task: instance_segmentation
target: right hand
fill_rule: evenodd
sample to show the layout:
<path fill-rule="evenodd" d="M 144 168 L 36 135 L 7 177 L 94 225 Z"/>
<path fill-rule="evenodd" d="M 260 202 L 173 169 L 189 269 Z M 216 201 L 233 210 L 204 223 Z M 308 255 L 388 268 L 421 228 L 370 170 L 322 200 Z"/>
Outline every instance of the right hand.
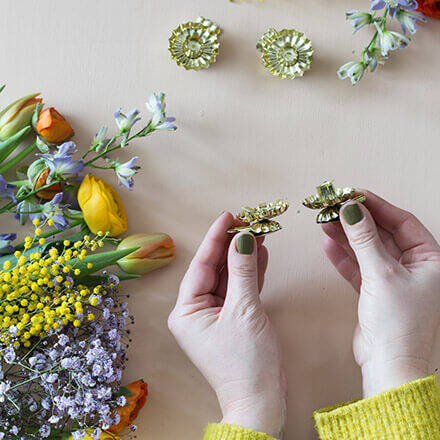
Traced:
<path fill-rule="evenodd" d="M 390 204 L 367 190 L 365 205 L 354 202 L 347 203 L 341 209 L 341 223 L 325 224 L 323 228 L 328 237 L 325 242 L 325 252 L 338 271 L 360 293 L 358 315 L 359 320 L 354 339 L 354 351 L 357 363 L 361 366 L 363 375 L 364 397 L 368 397 L 403 384 L 426 376 L 434 340 L 440 317 L 440 247 L 432 235 L 413 215 Z"/>

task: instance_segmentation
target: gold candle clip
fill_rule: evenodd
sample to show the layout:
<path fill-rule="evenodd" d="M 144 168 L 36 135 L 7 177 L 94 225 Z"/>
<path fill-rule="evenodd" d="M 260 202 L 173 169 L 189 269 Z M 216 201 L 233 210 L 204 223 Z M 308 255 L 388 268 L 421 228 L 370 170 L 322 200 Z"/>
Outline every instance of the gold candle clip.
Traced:
<path fill-rule="evenodd" d="M 356 189 L 350 187 L 342 188 L 335 188 L 333 182 L 334 181 L 327 181 L 317 187 L 317 194 L 306 198 L 302 203 L 305 207 L 312 209 L 320 209 L 321 211 L 317 217 L 317 223 L 325 223 L 338 221 L 340 217 L 339 212 L 342 204 L 350 200 L 361 202 L 361 203 L 366 201 L 366 197 L 364 194 L 360 194 Z"/>
<path fill-rule="evenodd" d="M 285 213 L 289 207 L 289 205 L 286 201 L 278 200 L 279 201 L 268 203 L 261 203 L 256 207 L 243 207 L 241 211 L 237 215 L 237 219 L 250 224 L 247 226 L 237 227 L 228 231 L 229 233 L 246 232 L 251 232 L 256 236 L 264 235 L 278 231 L 282 229 L 282 226 L 277 222 L 271 219 Z"/>

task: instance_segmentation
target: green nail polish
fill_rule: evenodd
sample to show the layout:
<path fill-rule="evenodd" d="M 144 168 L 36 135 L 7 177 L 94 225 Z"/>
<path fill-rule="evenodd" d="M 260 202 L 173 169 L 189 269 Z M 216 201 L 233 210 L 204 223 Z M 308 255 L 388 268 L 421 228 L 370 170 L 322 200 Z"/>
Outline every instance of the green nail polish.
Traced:
<path fill-rule="evenodd" d="M 363 213 L 358 204 L 351 204 L 349 205 L 344 207 L 342 211 L 343 216 L 346 221 L 349 225 L 354 225 L 361 221 L 363 217 Z"/>
<path fill-rule="evenodd" d="M 254 239 L 252 235 L 248 234 L 243 234 L 245 235 L 240 235 L 237 240 L 237 251 L 241 254 L 250 255 L 253 253 L 254 245 Z"/>

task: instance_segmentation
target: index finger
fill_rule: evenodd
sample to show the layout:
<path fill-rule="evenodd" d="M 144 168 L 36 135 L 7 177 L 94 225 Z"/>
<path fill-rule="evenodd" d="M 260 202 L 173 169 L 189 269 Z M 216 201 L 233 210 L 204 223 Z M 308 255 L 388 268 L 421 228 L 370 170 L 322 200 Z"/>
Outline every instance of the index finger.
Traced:
<path fill-rule="evenodd" d="M 231 213 L 225 212 L 212 224 L 194 257 L 185 275 L 180 288 L 178 301 L 191 301 L 201 295 L 210 293 L 216 288 L 218 281 L 218 273 L 226 257 L 226 252 L 232 237 L 227 231 L 234 224 L 234 219 Z"/>
<path fill-rule="evenodd" d="M 377 224 L 393 235 L 394 240 L 398 247 L 404 252 L 419 246 L 423 246 L 429 249 L 438 248 L 438 244 L 433 236 L 417 218 L 412 214 L 391 204 L 375 194 L 369 191 L 362 191 L 366 196 L 366 200 L 365 205 L 371 213 Z"/>

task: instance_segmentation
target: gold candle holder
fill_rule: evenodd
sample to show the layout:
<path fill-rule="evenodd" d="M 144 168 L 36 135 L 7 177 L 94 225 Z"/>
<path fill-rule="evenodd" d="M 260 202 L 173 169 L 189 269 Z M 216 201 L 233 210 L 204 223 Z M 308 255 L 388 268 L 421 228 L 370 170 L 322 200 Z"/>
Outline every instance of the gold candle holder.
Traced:
<path fill-rule="evenodd" d="M 199 16 L 195 21 L 182 24 L 173 31 L 169 41 L 169 49 L 172 59 L 174 59 L 178 65 L 182 66 L 187 70 L 197 70 L 209 68 L 212 63 L 214 63 L 219 52 L 219 35 L 221 31 L 220 27 L 212 21 Z"/>
<path fill-rule="evenodd" d="M 322 223 L 335 222 L 340 219 L 339 212 L 342 204 L 350 200 L 361 202 L 365 202 L 366 198 L 364 194 L 360 194 L 356 189 L 350 187 L 342 188 L 335 188 L 333 182 L 334 181 L 327 181 L 317 187 L 317 194 L 306 198 L 302 203 L 305 207 L 312 209 L 320 209 L 321 211 L 318 215 L 316 220 L 318 224 Z"/>
<path fill-rule="evenodd" d="M 261 203 L 256 207 L 243 207 L 241 211 L 237 214 L 237 218 L 243 222 L 248 223 L 250 225 L 234 228 L 228 231 L 230 233 L 247 232 L 251 232 L 256 236 L 260 236 L 279 231 L 283 228 L 279 223 L 271 219 L 280 215 L 287 211 L 289 205 L 286 201 L 278 200 L 279 201 L 268 203 Z"/>
<path fill-rule="evenodd" d="M 280 31 L 270 28 L 257 43 L 257 48 L 261 53 L 262 62 L 267 69 L 275 76 L 285 79 L 285 78 L 292 79 L 303 76 L 305 72 L 310 69 L 311 64 L 314 51 L 310 40 L 304 34 L 292 29 L 284 29 Z"/>

